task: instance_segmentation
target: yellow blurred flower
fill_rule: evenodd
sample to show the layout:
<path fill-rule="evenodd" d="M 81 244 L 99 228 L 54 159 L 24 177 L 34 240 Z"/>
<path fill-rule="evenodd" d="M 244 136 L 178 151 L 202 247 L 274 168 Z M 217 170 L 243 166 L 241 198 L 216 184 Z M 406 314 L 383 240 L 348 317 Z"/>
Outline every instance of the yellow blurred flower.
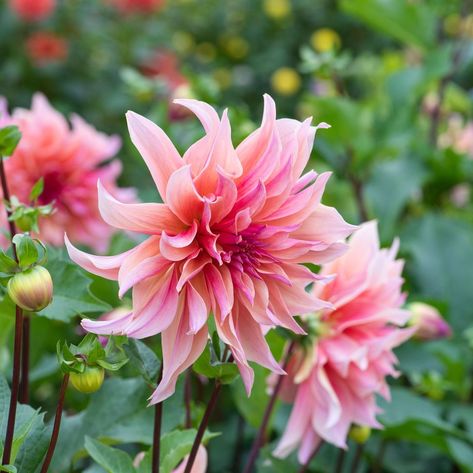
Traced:
<path fill-rule="evenodd" d="M 223 36 L 220 41 L 226 53 L 231 57 L 235 59 L 242 59 L 248 54 L 249 48 L 249 43 L 243 38 L 239 36 Z"/>
<path fill-rule="evenodd" d="M 196 55 L 198 59 L 202 62 L 207 63 L 211 62 L 215 59 L 216 55 L 216 49 L 215 45 L 209 42 L 203 42 L 196 46 Z"/>
<path fill-rule="evenodd" d="M 462 21 L 460 15 L 456 14 L 452 14 L 447 16 L 444 20 L 443 24 L 443 28 L 446 33 L 451 36 L 455 36 L 459 35 L 461 31 Z"/>
<path fill-rule="evenodd" d="M 221 89 L 226 89 L 230 87 L 232 83 L 232 76 L 231 71 L 230 71 L 226 68 L 217 68 L 213 73 L 213 77 L 218 84 Z"/>
<path fill-rule="evenodd" d="M 461 26 L 462 34 L 466 37 L 472 38 L 473 36 L 473 14 L 470 14 L 463 20 Z"/>
<path fill-rule="evenodd" d="M 292 68 L 287 67 L 283 67 L 278 69 L 272 74 L 271 79 L 271 85 L 274 91 L 282 95 L 290 96 L 296 93 L 299 89 L 301 85 L 301 80 L 300 76 L 297 71 Z"/>
<path fill-rule="evenodd" d="M 322 53 L 338 49 L 341 45 L 341 39 L 337 32 L 329 28 L 321 28 L 313 33 L 310 39 L 311 44 L 313 48 L 317 51 Z"/>
<path fill-rule="evenodd" d="M 291 12 L 291 0 L 263 0 L 263 10 L 268 17 L 278 20 L 287 17 Z"/>
<path fill-rule="evenodd" d="M 404 67 L 404 59 L 402 55 L 397 52 L 393 51 L 386 51 L 382 56 L 382 62 L 385 69 L 387 73 L 393 73 L 399 70 Z"/>
<path fill-rule="evenodd" d="M 184 54 L 188 54 L 194 49 L 195 45 L 194 37 L 191 34 L 184 31 L 176 31 L 172 36 L 171 40 L 175 50 L 179 53 Z"/>

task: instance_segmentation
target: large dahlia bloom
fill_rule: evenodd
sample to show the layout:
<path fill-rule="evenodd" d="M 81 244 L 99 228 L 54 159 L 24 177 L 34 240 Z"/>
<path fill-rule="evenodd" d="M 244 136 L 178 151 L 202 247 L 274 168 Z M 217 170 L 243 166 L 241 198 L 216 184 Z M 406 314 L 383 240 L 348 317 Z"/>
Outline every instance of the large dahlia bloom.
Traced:
<path fill-rule="evenodd" d="M 297 347 L 287 366 L 288 376 L 284 381 L 281 398 L 294 404 L 285 432 L 275 452 L 276 456 L 284 457 L 299 446 L 299 462 L 306 463 L 322 440 L 346 449 L 346 437 L 352 424 L 381 428 L 375 417 L 380 411 L 376 404 L 377 393 L 389 400 L 389 388 L 386 382 L 386 376 L 397 376 L 395 365 L 397 361 L 392 349 L 410 337 L 414 329 L 400 329 L 410 317 L 409 311 L 401 309 L 406 297 L 401 293 L 403 261 L 396 260 L 397 242 L 389 249 L 380 249 L 376 223 L 371 222 L 364 225 L 351 237 L 347 253 L 332 263 L 324 265 L 321 271 L 322 275 L 335 274 L 335 278 L 325 286 L 314 288 L 315 295 L 331 302 L 334 307 L 307 318 L 307 324 L 314 324 L 319 335 L 314 344 L 308 347 Z"/>
<path fill-rule="evenodd" d="M 101 218 L 98 209 L 96 187 L 98 179 L 115 196 L 126 201 L 134 201 L 134 190 L 117 188 L 116 180 L 121 171 L 121 163 L 117 160 L 106 162 L 120 149 L 120 139 L 115 136 L 108 136 L 99 132 L 77 115 L 71 117 L 72 128 L 64 117 L 51 106 L 43 95 L 38 93 L 34 95 L 31 109 L 15 109 L 11 115 L 4 119 L 5 124 L 17 125 L 22 133 L 22 138 L 13 155 L 6 161 L 5 166 L 11 194 L 16 196 L 23 204 L 29 204 L 29 194 L 34 184 L 43 176 L 45 189 L 39 198 L 39 204 L 45 205 L 53 202 L 56 210 L 52 215 L 39 220 L 40 236 L 44 241 L 57 246 L 63 245 L 65 230 L 74 242 L 88 245 L 99 251 L 106 249 L 113 231 Z"/>
<path fill-rule="evenodd" d="M 163 379 L 151 399 L 155 404 L 173 394 L 178 375 L 190 366 L 203 351 L 208 338 L 207 321 L 211 313 L 220 338 L 231 350 L 249 393 L 253 382 L 253 372 L 248 363 L 252 360 L 279 373 L 283 372 L 272 356 L 263 334 L 264 327 L 281 326 L 300 334 L 304 332 L 294 319 L 295 315 L 324 308 L 329 305 L 305 292 L 305 287 L 319 278 L 299 263 L 324 263 L 340 255 L 347 248 L 340 240 L 352 232 L 353 227 L 345 222 L 334 208 L 324 206 L 320 202 L 329 173 L 319 175 L 312 171 L 300 176 L 309 159 L 316 130 L 310 123 L 286 119 L 276 120 L 275 102 L 267 95 L 262 125 L 235 149 L 232 144 L 230 125 L 226 110 L 220 118 L 214 109 L 205 103 L 193 100 L 176 101 L 193 111 L 201 121 L 206 133 L 181 156 L 162 130 L 144 117 L 128 111 L 128 124 L 132 140 L 146 162 L 164 203 L 122 204 L 114 198 L 99 184 L 99 205 L 103 218 L 114 227 L 150 235 L 142 244 L 118 256 L 97 257 L 82 252 L 67 243 L 71 258 L 90 272 L 119 281 L 120 296 L 133 287 L 133 311 L 115 322 L 83 320 L 85 330 L 100 334 L 118 333 L 140 338 L 162 333 L 163 363 Z"/>

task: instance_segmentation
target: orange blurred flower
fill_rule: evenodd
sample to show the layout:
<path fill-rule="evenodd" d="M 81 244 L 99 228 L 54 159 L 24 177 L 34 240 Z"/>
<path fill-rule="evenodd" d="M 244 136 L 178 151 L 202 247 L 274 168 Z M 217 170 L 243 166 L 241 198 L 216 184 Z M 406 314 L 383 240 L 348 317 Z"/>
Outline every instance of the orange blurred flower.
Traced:
<path fill-rule="evenodd" d="M 165 0 L 108 0 L 108 3 L 117 8 L 120 12 L 125 14 L 130 13 L 147 13 L 157 11 L 164 7 L 165 3 Z"/>

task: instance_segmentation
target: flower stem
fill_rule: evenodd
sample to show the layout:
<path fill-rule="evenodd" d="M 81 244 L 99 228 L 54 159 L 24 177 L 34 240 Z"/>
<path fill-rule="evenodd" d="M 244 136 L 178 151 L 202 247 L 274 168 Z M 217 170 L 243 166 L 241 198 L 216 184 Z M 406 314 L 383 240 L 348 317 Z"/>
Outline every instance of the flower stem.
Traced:
<path fill-rule="evenodd" d="M 161 435 L 162 415 L 163 405 L 161 401 L 155 405 L 154 425 L 153 434 L 152 457 L 152 473 L 159 473 L 160 469 L 160 443 Z M 158 377 L 157 382 L 158 386 L 162 378 L 162 365 Z"/>
<path fill-rule="evenodd" d="M 47 473 L 54 454 L 55 449 L 59 435 L 60 428 L 62 417 L 65 396 L 69 380 L 69 373 L 64 374 L 60 390 L 59 398 L 56 410 L 54 424 L 49 446 L 41 469 L 41 473 Z"/>
<path fill-rule="evenodd" d="M 22 350 L 21 363 L 21 377 L 19 399 L 20 404 L 28 404 L 29 400 L 29 369 L 30 347 L 30 318 L 28 314 L 25 314 L 23 320 Z"/>
<path fill-rule="evenodd" d="M 29 358 L 30 336 L 30 321 L 28 316 L 23 318 L 23 329 L 22 344 L 21 381 L 19 397 L 19 403 L 28 403 L 29 377 Z M 2 156 L 0 156 L 0 181 L 4 200 L 5 199 L 9 204 L 10 200 L 10 195 L 4 164 L 4 160 Z M 7 220 L 9 227 L 10 237 L 14 259 L 18 262 L 15 244 L 13 246 L 13 238 L 17 232 L 16 223 L 10 219 L 12 214 L 7 205 L 5 207 L 7 216 Z"/>
<path fill-rule="evenodd" d="M 16 416 L 18 399 L 20 378 L 21 358 L 22 328 L 23 330 L 23 317 L 22 310 L 18 307 L 16 308 L 15 334 L 14 347 L 13 368 L 11 394 L 10 400 L 6 434 L 4 444 L 4 448 L 2 461 L 2 465 L 9 465 L 13 442 Z"/>
<path fill-rule="evenodd" d="M 185 415 L 185 428 L 190 429 L 192 425 L 191 403 L 192 395 L 192 385 L 191 370 L 188 370 L 186 373 L 184 391 Z"/>
<path fill-rule="evenodd" d="M 361 444 L 359 444 L 356 449 L 355 454 L 351 467 L 351 473 L 356 473 L 358 469 L 363 453 L 365 447 Z"/>
<path fill-rule="evenodd" d="M 202 419 L 199 426 L 186 466 L 184 473 L 190 473 L 192 469 L 199 447 L 201 443 L 211 415 L 214 409 L 221 390 L 222 384 L 217 380 L 214 387 L 211 397 L 208 403 Z"/>
<path fill-rule="evenodd" d="M 315 457 L 318 453 L 323 444 L 322 440 L 317 447 L 315 449 L 309 458 L 304 465 L 302 465 L 298 473 L 306 473 L 306 472 L 308 469 L 310 464 Z"/>
<path fill-rule="evenodd" d="M 243 471 L 245 473 L 251 473 L 258 456 L 260 448 L 263 444 L 264 438 L 266 434 L 266 430 L 275 404 L 284 379 L 284 376 L 279 376 L 271 397 L 266 407 L 261 425 L 260 426 L 256 437 L 254 441 L 245 467 Z M 289 361 L 290 357 L 295 346 L 294 340 L 289 346 L 285 358 L 283 365 L 283 369 L 285 370 Z"/>
<path fill-rule="evenodd" d="M 342 473 L 344 463 L 346 455 L 346 450 L 344 449 L 339 449 L 339 453 L 337 458 L 337 462 L 335 468 L 335 473 Z"/>

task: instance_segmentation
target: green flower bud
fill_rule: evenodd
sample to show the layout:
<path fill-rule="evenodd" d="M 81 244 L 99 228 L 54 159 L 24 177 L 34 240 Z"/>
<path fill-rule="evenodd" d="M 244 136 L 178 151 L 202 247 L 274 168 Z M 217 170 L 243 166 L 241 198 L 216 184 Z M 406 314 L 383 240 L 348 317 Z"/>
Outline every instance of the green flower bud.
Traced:
<path fill-rule="evenodd" d="M 13 276 L 8 282 L 7 289 L 9 295 L 13 302 L 24 310 L 31 312 L 36 312 L 42 310 L 51 303 L 53 294 L 53 284 L 51 276 L 47 269 L 41 266 L 35 266 Z"/>
<path fill-rule="evenodd" d="M 368 426 L 353 425 L 350 430 L 349 435 L 350 439 L 359 444 L 363 444 L 367 442 L 371 434 L 371 428 Z"/>
<path fill-rule="evenodd" d="M 70 373 L 70 380 L 75 389 L 82 393 L 89 394 L 95 392 L 100 389 L 103 383 L 104 379 L 104 368 L 97 366 L 86 366 L 84 373 L 76 373 L 74 372 Z"/>

